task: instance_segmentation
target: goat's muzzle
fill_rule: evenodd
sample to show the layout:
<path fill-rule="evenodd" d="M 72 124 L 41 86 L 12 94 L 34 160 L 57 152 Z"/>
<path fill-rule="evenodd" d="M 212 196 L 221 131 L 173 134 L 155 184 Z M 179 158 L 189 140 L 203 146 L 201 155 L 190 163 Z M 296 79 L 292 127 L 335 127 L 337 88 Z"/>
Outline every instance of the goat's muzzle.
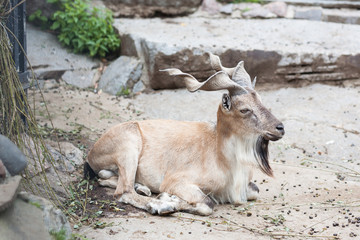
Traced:
<path fill-rule="evenodd" d="M 265 136 L 263 137 L 267 140 L 274 141 L 276 141 L 280 139 L 284 136 L 285 133 L 284 126 L 282 123 L 278 123 L 280 124 L 277 124 L 274 131 L 272 132 L 266 132 Z"/>

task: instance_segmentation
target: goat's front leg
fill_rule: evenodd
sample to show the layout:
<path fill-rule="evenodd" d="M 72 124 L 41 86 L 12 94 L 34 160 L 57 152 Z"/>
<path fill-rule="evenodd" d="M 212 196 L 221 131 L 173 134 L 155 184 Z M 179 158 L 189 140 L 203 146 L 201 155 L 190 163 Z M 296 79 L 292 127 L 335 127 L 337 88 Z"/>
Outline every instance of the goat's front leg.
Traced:
<path fill-rule="evenodd" d="M 246 190 L 246 196 L 248 201 L 253 201 L 257 199 L 259 195 L 259 189 L 255 183 L 251 182 L 251 180 L 253 176 L 253 171 L 251 170 L 249 171 L 248 184 Z"/>
<path fill-rule="evenodd" d="M 248 186 L 247 187 L 247 200 L 249 201 L 256 200 L 258 198 L 259 194 L 259 189 L 256 184 L 252 183 L 254 182 L 249 182 Z"/>
<path fill-rule="evenodd" d="M 179 211 L 187 212 L 200 215 L 210 215 L 213 211 L 214 206 L 214 202 L 206 195 L 202 191 L 197 185 L 193 184 L 185 183 L 181 182 L 175 183 L 173 181 L 171 185 L 167 184 L 163 184 L 160 188 L 160 190 L 170 194 L 172 194 L 171 198 L 176 199 L 181 199 L 177 205 L 176 209 Z"/>

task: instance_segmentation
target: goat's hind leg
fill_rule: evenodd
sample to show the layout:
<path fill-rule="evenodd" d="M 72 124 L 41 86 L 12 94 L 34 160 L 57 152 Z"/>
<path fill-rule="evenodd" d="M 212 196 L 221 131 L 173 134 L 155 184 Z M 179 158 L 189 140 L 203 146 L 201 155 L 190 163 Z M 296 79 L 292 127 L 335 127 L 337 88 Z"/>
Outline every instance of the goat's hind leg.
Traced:
<path fill-rule="evenodd" d="M 114 190 L 117 186 L 118 178 L 116 174 L 112 171 L 106 170 L 100 170 L 98 174 L 99 179 L 98 181 L 100 186 L 114 188 Z"/>

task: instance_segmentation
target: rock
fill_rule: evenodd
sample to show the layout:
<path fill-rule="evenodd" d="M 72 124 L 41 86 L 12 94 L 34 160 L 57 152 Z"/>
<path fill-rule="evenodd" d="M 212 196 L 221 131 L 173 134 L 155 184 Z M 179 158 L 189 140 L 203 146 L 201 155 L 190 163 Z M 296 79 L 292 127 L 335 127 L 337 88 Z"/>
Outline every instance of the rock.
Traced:
<path fill-rule="evenodd" d="M 158 14 L 175 16 L 178 15 L 184 15 L 192 13 L 200 6 L 202 0 L 154 0 L 150 1 L 136 0 L 132 1 L 124 0 L 106 0 L 104 2 L 107 7 L 112 10 L 115 17 L 152 17 Z"/>
<path fill-rule="evenodd" d="M 62 47 L 54 35 L 41 31 L 29 24 L 27 26 L 27 32 L 28 56 L 34 70 L 35 74 L 38 79 L 60 79 L 67 70 L 71 72 L 66 74 L 64 78 L 76 86 L 83 86 L 88 87 L 92 81 L 96 73 L 95 69 L 99 67 L 100 62 L 84 55 L 69 53 L 68 50 Z"/>
<path fill-rule="evenodd" d="M 69 222 L 68 222 L 66 217 L 62 212 L 62 211 L 54 206 L 51 202 L 44 198 L 36 196 L 32 194 L 24 192 L 20 192 L 19 194 L 19 198 L 26 202 L 33 204 L 36 203 L 35 207 L 36 206 L 43 211 L 43 219 L 45 228 L 50 232 L 58 232 L 62 230 L 66 231 L 65 232 L 65 236 L 69 237 L 70 236 L 72 231 Z"/>
<path fill-rule="evenodd" d="M 287 12 L 285 16 L 285 18 L 292 19 L 294 18 L 295 14 L 295 7 L 290 5 L 290 6 L 287 7 Z"/>
<path fill-rule="evenodd" d="M 203 0 L 201 7 L 201 10 L 212 14 L 219 13 L 222 7 L 222 4 L 221 4 L 215 0 Z"/>
<path fill-rule="evenodd" d="M 287 5 L 286 3 L 281 1 L 276 1 L 278 2 L 272 2 L 265 5 L 263 7 L 273 13 L 279 17 L 285 17 L 287 12 Z"/>
<path fill-rule="evenodd" d="M 50 3 L 46 0 L 27 0 L 26 3 L 26 12 L 27 16 L 29 16 L 38 10 L 41 10 L 41 14 L 49 19 L 50 19 L 57 10 L 60 10 L 57 4 L 52 4 Z"/>
<path fill-rule="evenodd" d="M 47 146 L 49 152 L 53 157 L 55 164 L 56 169 L 60 171 L 64 171 L 71 172 L 75 171 L 75 167 L 78 167 L 83 165 L 83 158 L 84 156 L 82 151 L 76 147 L 71 143 L 67 142 L 59 142 L 59 145 L 55 142 L 50 142 Z"/>
<path fill-rule="evenodd" d="M 360 3 L 359 1 L 339 0 L 283 0 L 288 4 L 289 4 L 301 6 L 317 6 L 325 8 L 350 8 L 359 9 L 360 7 Z M 272 2 L 277 1 L 279 0 L 265 0 L 265 2 Z"/>
<path fill-rule="evenodd" d="M 263 7 L 259 7 L 245 12 L 241 15 L 245 18 L 276 18 L 276 15 L 269 10 Z"/>
<path fill-rule="evenodd" d="M 209 51 L 219 55 L 225 67 L 235 66 L 240 59 L 245 60 L 245 67 L 252 77 L 257 76 L 258 82 L 269 83 L 291 83 L 295 85 L 300 83 L 332 81 L 340 81 L 346 79 L 356 79 L 360 77 L 360 41 L 360 26 L 335 24 L 316 21 L 310 23 L 306 20 L 272 19 L 266 21 L 250 19 L 246 20 L 238 19 L 181 18 L 163 19 L 116 19 L 114 25 L 118 30 L 121 38 L 127 40 L 122 42 L 122 52 L 127 51 L 127 55 L 137 57 L 144 63 L 142 81 L 147 88 L 159 89 L 184 87 L 183 83 L 178 79 L 159 72 L 159 69 L 178 68 L 193 75 L 200 80 L 205 80 L 213 73 L 206 54 Z M 327 36 L 333 36 L 330 42 Z"/>
<path fill-rule="evenodd" d="M 133 93 L 137 93 L 141 92 L 146 89 L 145 86 L 142 81 L 138 81 L 134 86 L 132 91 Z"/>
<path fill-rule="evenodd" d="M 122 56 L 116 60 L 109 65 L 105 70 L 99 82 L 99 88 L 108 93 L 115 95 L 126 89 L 132 90 L 134 86 L 139 80 L 142 74 L 142 69 L 143 65 L 141 63 L 138 59 L 133 57 Z"/>
<path fill-rule="evenodd" d="M 4 165 L 1 160 L 0 158 L 0 182 L 1 180 L 2 179 L 6 177 L 6 169 Z"/>
<path fill-rule="evenodd" d="M 17 193 L 18 188 L 20 184 L 21 178 L 22 177 L 18 175 L 16 176 L 10 177 L 6 179 L 5 180 L 4 182 L 0 182 L 0 212 L 1 212 L 10 206 L 15 198 Z"/>
<path fill-rule="evenodd" d="M 223 5 L 220 10 L 220 12 L 225 14 L 230 15 L 232 14 L 233 4 L 225 4 L 227 5 Z"/>
<path fill-rule="evenodd" d="M 0 134 L 0 158 L 2 162 L 11 175 L 15 175 L 19 174 L 22 170 L 24 170 L 27 164 L 27 159 L 25 155 L 21 152 L 17 146 L 6 137 Z"/>
<path fill-rule="evenodd" d="M 340 23 L 351 24 L 360 24 L 360 11 L 351 9 L 323 9 L 322 14 L 322 19 L 323 21 Z"/>
<path fill-rule="evenodd" d="M 25 141 L 27 144 L 28 155 L 30 162 L 28 169 L 29 174 L 33 176 L 39 174 L 39 171 L 46 171 L 52 174 L 52 167 L 54 167 L 58 170 L 62 172 L 71 172 L 75 171 L 75 167 L 82 166 L 83 162 L 84 153 L 79 149 L 69 142 L 61 142 L 47 141 L 46 145 L 47 151 L 42 151 L 38 157 L 36 154 L 36 148 L 33 141 L 28 136 L 24 136 Z M 51 160 L 49 156 L 45 159 L 48 161 L 42 161 L 44 167 L 39 169 L 37 162 L 44 159 L 44 154 L 49 154 L 52 156 Z"/>
<path fill-rule="evenodd" d="M 242 11 L 238 9 L 232 11 L 231 16 L 233 18 L 242 18 Z"/>
<path fill-rule="evenodd" d="M 257 8 L 261 7 L 261 5 L 257 3 L 245 3 L 247 2 L 243 3 L 233 4 L 233 10 L 247 11 Z"/>
<path fill-rule="evenodd" d="M 87 69 L 75 69 L 77 70 L 67 71 L 63 74 L 61 78 L 68 84 L 81 88 L 83 88 L 94 87 L 94 86 L 96 82 L 96 78 L 98 70 L 96 69 L 91 70 Z"/>
<path fill-rule="evenodd" d="M 83 159 L 84 155 L 84 154 L 79 148 L 75 147 L 72 143 L 68 142 L 59 142 L 59 144 L 52 142 L 52 146 L 58 151 L 62 150 L 61 151 L 67 160 L 68 161 L 72 163 L 74 165 L 78 167 L 78 166 L 82 166 L 84 163 Z M 60 145 L 60 150 L 59 148 Z"/>
<path fill-rule="evenodd" d="M 303 19 L 321 21 L 322 19 L 322 8 L 320 7 L 306 7 L 302 8 L 296 8 L 295 11 L 294 18 L 297 19 Z"/>
<path fill-rule="evenodd" d="M 27 193 L 22 192 L 14 202 L 12 206 L 0 214 L 0 233 L 1 239 L 11 240 L 26 239 L 49 240 L 54 239 L 53 234 L 58 233 L 61 237 L 55 239 L 71 239 L 71 227 L 64 214 L 47 200 Z"/>

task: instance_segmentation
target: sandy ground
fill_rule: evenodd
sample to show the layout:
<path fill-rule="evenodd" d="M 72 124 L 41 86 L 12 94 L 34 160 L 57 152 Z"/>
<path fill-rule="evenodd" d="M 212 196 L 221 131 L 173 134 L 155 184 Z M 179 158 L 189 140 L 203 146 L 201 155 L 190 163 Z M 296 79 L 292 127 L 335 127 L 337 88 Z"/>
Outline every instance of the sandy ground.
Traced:
<path fill-rule="evenodd" d="M 183 213 L 177 213 L 167 217 L 154 216 L 141 211 L 122 216 L 110 215 L 100 220 L 109 223 L 109 227 L 102 229 L 95 229 L 85 226 L 73 231 L 91 239 L 103 240 L 120 239 L 269 239 L 273 238 L 294 239 L 359 239 L 360 233 L 360 87 L 340 87 L 324 85 L 313 85 L 301 88 L 283 88 L 276 90 L 259 90 L 264 103 L 285 125 L 286 134 L 282 140 L 270 144 L 271 163 L 275 177 L 270 179 L 257 170 L 254 179 L 260 190 L 260 196 L 257 201 L 238 206 L 230 205 L 217 205 L 212 216 L 204 217 Z M 50 81 L 46 81 L 44 93 L 45 100 L 55 127 L 67 131 L 81 130 L 79 134 L 88 141 L 89 148 L 105 130 L 118 123 L 134 119 L 165 118 L 189 120 L 215 121 L 217 109 L 222 93 L 205 92 L 189 93 L 184 90 L 162 91 L 139 95 L 128 98 L 110 96 L 104 93 L 95 93 L 91 90 L 80 90 Z M 49 124 L 46 114 L 45 105 L 38 92 L 29 94 L 30 98 L 34 97 L 37 108 L 36 114 L 40 124 Z"/>

